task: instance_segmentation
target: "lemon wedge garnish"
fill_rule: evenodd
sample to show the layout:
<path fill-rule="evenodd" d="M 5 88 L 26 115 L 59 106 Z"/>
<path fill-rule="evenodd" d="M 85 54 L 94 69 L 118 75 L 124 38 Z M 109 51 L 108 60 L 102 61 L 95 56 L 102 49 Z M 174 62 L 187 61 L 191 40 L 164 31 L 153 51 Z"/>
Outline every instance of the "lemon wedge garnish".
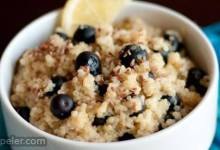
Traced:
<path fill-rule="evenodd" d="M 125 4 L 129 2 L 131 0 L 67 0 L 67 1 L 61 13 L 60 26 L 71 38 L 77 26 L 81 24 L 85 24 L 94 26 L 111 23 Z"/>

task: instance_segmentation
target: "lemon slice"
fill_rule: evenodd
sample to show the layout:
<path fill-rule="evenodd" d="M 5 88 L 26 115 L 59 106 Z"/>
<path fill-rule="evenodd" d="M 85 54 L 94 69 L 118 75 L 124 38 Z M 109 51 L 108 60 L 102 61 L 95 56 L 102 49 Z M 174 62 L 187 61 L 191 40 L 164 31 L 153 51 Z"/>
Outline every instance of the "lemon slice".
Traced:
<path fill-rule="evenodd" d="M 60 23 L 60 27 L 70 36 L 72 37 L 73 34 L 78 24 L 85 24 L 94 26 L 111 23 L 116 16 L 124 5 L 131 0 L 67 0 L 67 1 L 62 11 Z"/>

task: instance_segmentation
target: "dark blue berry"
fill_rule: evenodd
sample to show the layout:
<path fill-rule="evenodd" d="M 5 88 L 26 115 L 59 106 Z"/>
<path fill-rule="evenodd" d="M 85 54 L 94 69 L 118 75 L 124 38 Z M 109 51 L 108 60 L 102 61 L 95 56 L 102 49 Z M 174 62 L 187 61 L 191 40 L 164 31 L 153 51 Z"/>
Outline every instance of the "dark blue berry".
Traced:
<path fill-rule="evenodd" d="M 50 109 L 53 115 L 60 119 L 64 119 L 70 116 L 71 115 L 71 111 L 76 107 L 76 103 L 72 98 L 68 96 L 63 94 L 58 94 L 60 95 L 56 95 L 51 101 L 50 105 Z"/>
<path fill-rule="evenodd" d="M 198 92 L 199 93 L 201 94 L 199 95 L 204 95 L 206 93 L 207 89 L 208 88 L 200 84 L 199 83 L 196 87 L 196 89 Z"/>
<path fill-rule="evenodd" d="M 125 48 L 124 46 L 120 52 L 120 57 L 119 55 L 121 62 L 121 64 L 125 66 L 126 67 L 132 67 L 136 64 L 140 63 L 146 60 L 147 58 L 147 54 L 146 50 L 141 48 L 141 46 L 134 44 L 129 44 L 131 45 L 126 45 Z"/>
<path fill-rule="evenodd" d="M 90 73 L 95 76 L 101 73 L 101 63 L 99 58 L 95 53 L 87 51 L 80 53 L 76 60 L 76 62 L 75 66 L 76 70 L 80 68 L 82 66 L 88 66 L 90 70 Z"/>
<path fill-rule="evenodd" d="M 201 81 L 206 74 L 204 71 L 198 68 L 192 68 L 191 70 L 190 68 L 188 75 L 186 83 L 186 87 L 189 88 L 190 86 L 194 86 L 197 91 L 202 95 L 204 95 L 206 92 L 207 88 L 205 86 L 201 85 L 200 81 Z"/>
<path fill-rule="evenodd" d="M 61 32 L 56 32 L 56 34 L 60 36 L 64 41 L 65 39 L 65 41 L 69 39 L 69 38 L 65 33 Z"/>
<path fill-rule="evenodd" d="M 93 122 L 92 125 L 95 126 L 100 126 L 105 124 L 108 118 L 108 116 L 104 117 L 101 118 L 95 117 Z"/>
<path fill-rule="evenodd" d="M 118 141 L 122 141 L 135 139 L 135 136 L 130 133 L 124 133 L 122 136 L 118 137 Z"/>
<path fill-rule="evenodd" d="M 163 37 L 164 35 L 164 39 L 170 42 L 170 43 L 172 47 L 171 51 L 179 51 L 183 46 L 182 42 L 181 42 L 175 33 L 169 31 L 165 31 Z"/>
<path fill-rule="evenodd" d="M 26 107 L 19 107 L 15 108 L 15 109 L 22 118 L 29 122 L 30 114 L 30 109 L 29 108 L 25 106 Z"/>
<path fill-rule="evenodd" d="M 98 85 L 98 92 L 100 96 L 104 96 L 107 90 L 108 86 L 108 84 L 100 84 L 102 85 Z"/>
<path fill-rule="evenodd" d="M 189 71 L 187 79 L 187 83 L 186 86 L 188 87 L 192 85 L 194 85 L 200 83 L 200 80 L 205 76 L 205 72 L 202 70 L 198 68 L 191 68 Z"/>
<path fill-rule="evenodd" d="M 54 76 L 56 77 L 52 77 L 52 79 L 51 79 L 53 83 L 55 86 L 52 91 L 47 92 L 45 95 L 47 96 L 51 96 L 57 93 L 57 92 L 61 87 L 63 83 L 67 81 L 68 80 L 64 77 L 62 76 Z"/>
<path fill-rule="evenodd" d="M 75 32 L 74 36 L 73 37 L 72 42 L 75 43 L 84 42 L 88 44 L 93 43 L 95 42 L 96 36 L 96 31 L 94 27 L 87 25 L 80 25 Z"/>
<path fill-rule="evenodd" d="M 167 101 L 168 101 L 170 105 L 169 106 L 169 110 L 167 111 L 173 111 L 175 106 L 180 105 L 180 98 L 177 96 L 173 96 L 165 95 L 160 98 L 162 99 L 167 99 Z"/>

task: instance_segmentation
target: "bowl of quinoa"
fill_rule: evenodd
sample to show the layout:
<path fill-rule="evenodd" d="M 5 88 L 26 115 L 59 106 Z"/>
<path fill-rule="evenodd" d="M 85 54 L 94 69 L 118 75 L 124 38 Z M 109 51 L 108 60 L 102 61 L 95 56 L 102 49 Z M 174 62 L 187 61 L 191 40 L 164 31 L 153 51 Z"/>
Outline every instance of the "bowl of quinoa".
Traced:
<path fill-rule="evenodd" d="M 198 125 L 200 117 L 196 118 L 200 113 L 193 112 L 199 109 L 208 116 L 209 112 L 204 110 L 202 106 L 205 97 L 215 89 L 217 77 L 208 67 L 208 62 L 204 59 L 206 55 L 211 58 L 213 49 L 210 44 L 197 27 L 185 18 L 178 14 L 173 15 L 172 11 L 152 4 L 137 2 L 131 2 L 133 7 L 139 7 L 140 11 L 147 11 L 143 6 L 153 8 L 148 10 L 150 12 L 162 13 L 166 16 L 172 16 L 171 20 L 176 18 L 176 25 L 161 25 L 160 21 L 152 17 L 153 22 L 148 18 L 142 16 L 140 12 L 129 15 L 124 15 L 114 23 L 101 26 L 79 25 L 71 38 L 59 28 L 54 30 L 52 23 L 48 32 L 37 37 L 45 37 L 34 44 L 26 45 L 25 49 L 18 49 L 19 53 L 13 62 L 14 68 L 10 75 L 11 84 L 7 95 L 12 113 L 16 114 L 22 123 L 38 132 L 61 139 L 69 142 L 66 147 L 70 148 L 71 143 L 86 143 L 87 149 L 91 143 L 99 145 L 99 150 L 103 149 L 105 144 L 119 149 L 118 143 L 130 142 L 131 150 L 140 142 L 143 147 L 145 138 L 150 149 L 161 149 L 161 146 L 152 146 L 146 139 L 160 134 L 177 130 L 185 121 L 186 125 L 181 131 L 176 131 L 176 136 L 180 137 L 179 141 L 185 137 L 184 132 L 194 130 L 191 139 L 198 133 L 196 126 L 190 128 L 187 122 L 192 114 L 191 121 L 194 125 Z M 211 60 L 212 68 L 216 69 L 215 59 Z M 214 111 L 216 106 L 207 102 Z M 197 60 L 195 50 L 202 60 Z M 201 46 L 195 46 L 191 43 L 199 44 L 202 40 Z M 214 125 L 214 117 L 209 117 Z M 203 50 L 200 54 L 199 51 L 204 44 Z M 201 38 L 195 38 L 196 33 Z M 212 131 L 207 136 L 212 137 Z M 59 13 L 53 12 L 54 17 Z M 208 127 L 201 125 L 201 129 Z M 178 29 L 179 24 L 184 24 Z M 5 53 L 1 65 L 3 65 Z M 1 94 L 5 102 L 4 94 Z M 170 137 L 175 138 L 174 133 Z M 191 37 L 190 32 L 195 34 Z M 203 60 L 203 64 L 198 63 Z M 5 67 L 1 66 L 5 72 Z M 213 101 L 217 99 L 213 96 Z M 213 111 L 209 116 L 213 116 Z M 93 149 L 98 148 L 93 145 Z M 28 29 L 30 30 L 33 22 Z"/>

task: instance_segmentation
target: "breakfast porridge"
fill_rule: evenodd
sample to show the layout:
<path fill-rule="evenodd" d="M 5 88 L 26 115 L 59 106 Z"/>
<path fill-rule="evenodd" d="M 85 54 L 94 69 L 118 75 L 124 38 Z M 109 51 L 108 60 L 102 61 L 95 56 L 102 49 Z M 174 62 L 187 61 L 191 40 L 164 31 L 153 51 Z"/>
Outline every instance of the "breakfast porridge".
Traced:
<path fill-rule="evenodd" d="M 18 113 L 27 121 L 38 128 L 49 133 L 65 138 L 82 141 L 95 142 L 111 142 L 128 140 L 148 135 L 168 127 L 180 120 L 190 112 L 200 101 L 205 93 L 208 86 L 208 77 L 205 72 L 197 67 L 187 55 L 183 37 L 176 30 L 163 30 L 146 24 L 143 20 L 136 18 L 128 18 L 113 25 L 106 25 L 94 27 L 87 25 L 80 25 L 71 38 L 59 30 L 52 35 L 37 48 L 28 49 L 21 57 L 18 61 L 12 85 L 11 102 Z"/>

